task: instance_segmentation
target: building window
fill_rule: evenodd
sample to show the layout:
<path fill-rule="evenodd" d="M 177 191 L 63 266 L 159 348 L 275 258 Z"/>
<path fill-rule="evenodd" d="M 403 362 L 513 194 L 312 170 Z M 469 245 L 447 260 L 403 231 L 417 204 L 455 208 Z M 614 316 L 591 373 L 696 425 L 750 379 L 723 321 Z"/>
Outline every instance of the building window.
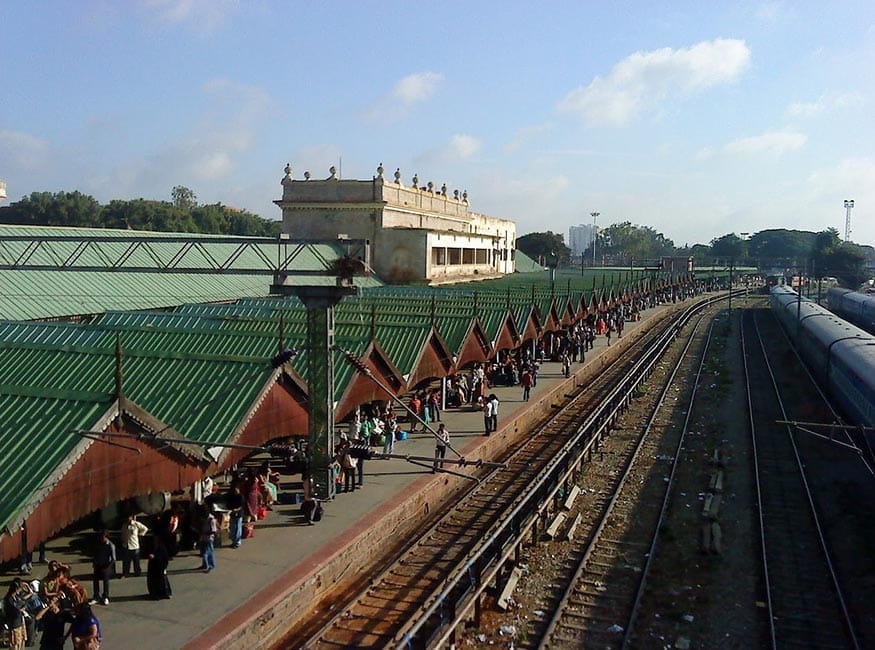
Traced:
<path fill-rule="evenodd" d="M 442 247 L 436 247 L 432 249 L 432 264 L 438 266 L 447 265 L 447 249 Z"/>
<path fill-rule="evenodd" d="M 489 264 L 489 249 L 476 249 L 476 264 L 481 265 L 485 265 Z"/>
<path fill-rule="evenodd" d="M 462 263 L 467 265 L 471 265 L 475 264 L 475 256 L 476 252 L 475 249 L 465 248 L 463 251 L 463 258 Z"/>
<path fill-rule="evenodd" d="M 452 265 L 460 265 L 462 262 L 462 249 L 458 248 L 449 248 L 447 249 L 449 264 Z"/>

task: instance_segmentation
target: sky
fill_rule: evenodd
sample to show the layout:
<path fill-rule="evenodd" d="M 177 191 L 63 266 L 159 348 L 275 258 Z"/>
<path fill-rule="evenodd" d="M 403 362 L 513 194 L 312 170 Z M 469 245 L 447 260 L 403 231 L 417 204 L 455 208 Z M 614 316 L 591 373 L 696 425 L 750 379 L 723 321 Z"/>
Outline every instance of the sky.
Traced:
<path fill-rule="evenodd" d="M 395 1 L 302 2 L 210 0 L 45 0 L 3 3 L 0 45 L 0 173 L 12 202 L 35 191 L 82 191 L 101 200 L 139 198 L 169 200 L 173 185 L 189 186 L 202 203 L 222 202 L 278 220 L 283 168 L 290 161 L 297 179 L 307 170 L 320 179 L 336 164 L 344 178 L 370 179 L 381 162 L 388 178 L 399 167 L 406 185 L 413 177 L 469 192 L 470 210 L 517 221 L 518 233 L 548 230 L 562 233 L 599 211 L 598 226 L 626 221 L 655 228 L 680 245 L 706 242 L 727 233 L 752 233 L 768 228 L 845 229 L 844 199 L 854 199 L 851 240 L 875 244 L 875 2 L 584 2 L 450 1 L 427 6 Z"/>

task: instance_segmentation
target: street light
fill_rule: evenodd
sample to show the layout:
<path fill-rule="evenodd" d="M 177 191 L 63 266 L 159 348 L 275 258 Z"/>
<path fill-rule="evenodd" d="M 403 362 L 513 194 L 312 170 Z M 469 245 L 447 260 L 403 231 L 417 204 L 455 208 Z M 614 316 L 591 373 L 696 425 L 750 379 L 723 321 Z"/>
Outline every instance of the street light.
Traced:
<path fill-rule="evenodd" d="M 593 219 L 592 239 L 593 257 L 593 267 L 597 266 L 596 265 L 596 239 L 597 235 L 596 218 L 601 214 L 598 212 L 591 212 L 590 215 Z"/>

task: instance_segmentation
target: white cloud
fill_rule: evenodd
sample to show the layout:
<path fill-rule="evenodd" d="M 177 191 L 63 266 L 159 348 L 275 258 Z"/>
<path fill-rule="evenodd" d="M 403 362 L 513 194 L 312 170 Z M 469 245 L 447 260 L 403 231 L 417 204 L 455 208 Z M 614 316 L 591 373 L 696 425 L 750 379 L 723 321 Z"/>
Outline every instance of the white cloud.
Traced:
<path fill-rule="evenodd" d="M 421 166 L 428 166 L 444 164 L 469 160 L 477 155 L 484 148 L 481 140 L 471 135 L 465 134 L 454 134 L 446 144 L 427 150 L 413 159 L 414 164 Z"/>
<path fill-rule="evenodd" d="M 451 139 L 448 147 L 448 151 L 457 158 L 464 159 L 468 159 L 477 154 L 482 149 L 482 142 L 478 139 L 472 136 L 465 134 L 455 134 Z"/>
<path fill-rule="evenodd" d="M 237 9 L 239 5 L 239 0 L 142 0 L 143 7 L 149 12 L 160 22 L 173 25 L 178 24 L 189 24 L 197 31 L 209 33 L 224 25 L 230 13 Z"/>
<path fill-rule="evenodd" d="M 176 184 L 190 185 L 200 196 L 209 185 L 229 182 L 237 171 L 240 158 L 252 150 L 257 141 L 257 134 L 275 106 L 272 99 L 263 87 L 243 83 L 227 78 L 216 78 L 204 82 L 201 87 L 207 108 L 188 132 L 176 140 L 103 174 L 94 174 L 92 185 L 104 192 L 112 192 L 114 196 L 130 193 L 163 196 Z"/>
<path fill-rule="evenodd" d="M 578 114 L 589 125 L 623 126 L 646 110 L 656 108 L 674 94 L 689 95 L 713 86 L 736 81 L 749 65 L 751 53 L 744 41 L 736 39 L 716 39 L 712 41 L 705 41 L 684 49 L 663 48 L 647 52 L 636 52 L 617 63 L 606 77 L 596 76 L 587 87 L 581 87 L 568 94 L 559 104 L 559 110 Z"/>
<path fill-rule="evenodd" d="M 518 236 L 530 232 L 550 230 L 557 232 L 567 232 L 567 226 L 557 227 L 565 210 L 569 191 L 572 187 L 569 177 L 563 174 L 548 175 L 535 171 L 519 175 L 509 174 L 503 171 L 488 170 L 475 179 L 473 185 L 476 189 L 469 198 L 475 210 L 485 212 L 492 215 L 516 221 Z"/>
<path fill-rule="evenodd" d="M 548 122 L 540 124 L 534 125 L 522 128 L 515 135 L 504 147 L 504 153 L 512 153 L 518 150 L 539 136 L 548 132 L 554 128 L 553 123 Z"/>
<path fill-rule="evenodd" d="M 408 114 L 412 107 L 429 99 L 434 95 L 443 79 L 443 75 L 435 72 L 427 71 L 408 75 L 397 82 L 388 93 L 377 101 L 367 112 L 367 119 L 375 121 L 391 122 L 403 118 Z"/>
<path fill-rule="evenodd" d="M 782 154 L 786 152 L 798 150 L 804 146 L 807 141 L 807 136 L 801 133 L 793 132 L 769 132 L 761 135 L 741 138 L 727 144 L 724 148 L 725 153 L 738 154 L 754 154 L 765 153 Z"/>
<path fill-rule="evenodd" d="M 443 75 L 432 72 L 422 72 L 409 75 L 397 82 L 390 92 L 390 97 L 403 104 L 407 105 L 423 101 L 431 97 L 435 92 L 439 83 L 443 80 Z"/>
<path fill-rule="evenodd" d="M 761 20 L 767 22 L 772 22 L 776 20 L 783 11 L 783 4 L 780 2 L 765 2 L 757 7 L 755 13 L 756 17 Z"/>
<path fill-rule="evenodd" d="M 860 107 L 864 104 L 863 96 L 858 92 L 852 92 L 832 96 L 822 95 L 815 101 L 811 102 L 795 102 L 788 107 L 786 111 L 786 117 L 790 119 L 797 118 L 812 118 L 828 111 Z"/>
<path fill-rule="evenodd" d="M 42 168 L 50 161 L 50 147 L 49 142 L 24 132 L 8 130 L 0 130 L 0 168 L 5 168 L 6 174 L 10 169 L 25 170 L 34 170 Z"/>

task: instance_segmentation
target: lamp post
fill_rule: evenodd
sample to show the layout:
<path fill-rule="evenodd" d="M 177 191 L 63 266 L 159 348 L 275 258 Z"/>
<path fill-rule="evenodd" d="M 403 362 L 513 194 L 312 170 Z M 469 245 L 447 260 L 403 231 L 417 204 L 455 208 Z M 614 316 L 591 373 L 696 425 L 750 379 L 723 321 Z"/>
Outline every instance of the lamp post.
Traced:
<path fill-rule="evenodd" d="M 844 206 L 846 210 L 845 238 L 845 242 L 850 241 L 851 225 L 851 211 L 854 206 L 854 200 L 844 200 Z"/>
<path fill-rule="evenodd" d="M 597 266 L 596 265 L 596 247 L 597 231 L 596 220 L 600 213 L 598 212 L 591 212 L 590 215 L 593 219 L 592 239 L 593 259 L 593 267 Z"/>

